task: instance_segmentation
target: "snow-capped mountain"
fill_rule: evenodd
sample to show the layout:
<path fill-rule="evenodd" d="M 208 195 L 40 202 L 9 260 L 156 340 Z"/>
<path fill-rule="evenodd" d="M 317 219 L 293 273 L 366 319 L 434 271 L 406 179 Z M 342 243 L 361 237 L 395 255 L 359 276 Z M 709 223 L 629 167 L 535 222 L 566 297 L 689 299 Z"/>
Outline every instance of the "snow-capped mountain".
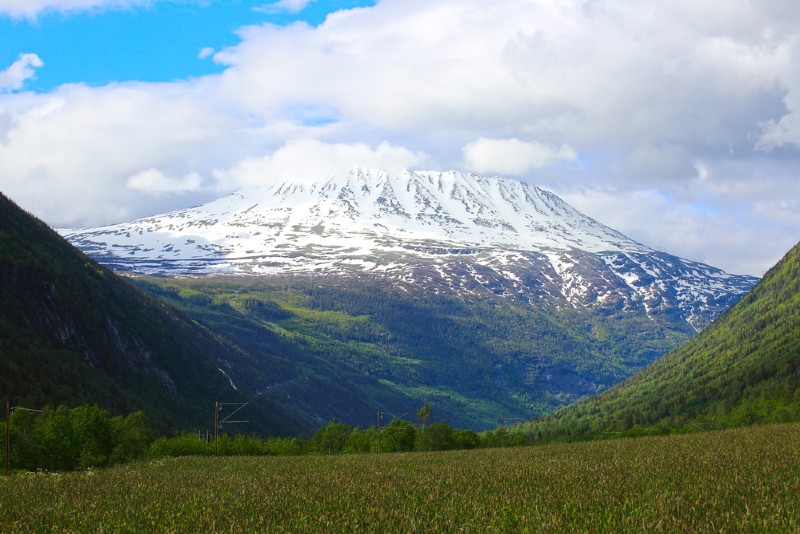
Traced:
<path fill-rule="evenodd" d="M 146 274 L 198 275 L 247 273 L 256 275 L 308 273 L 384 277 L 407 288 L 419 285 L 433 291 L 490 292 L 515 298 L 620 312 L 640 310 L 652 317 L 666 314 L 700 329 L 752 287 L 758 279 L 727 274 L 718 269 L 650 249 L 576 211 L 553 194 L 524 182 L 452 172 L 389 172 L 355 168 L 345 175 L 326 177 L 315 182 L 276 182 L 268 186 L 243 190 L 198 207 L 102 228 L 60 231 L 73 244 L 114 269 Z"/>

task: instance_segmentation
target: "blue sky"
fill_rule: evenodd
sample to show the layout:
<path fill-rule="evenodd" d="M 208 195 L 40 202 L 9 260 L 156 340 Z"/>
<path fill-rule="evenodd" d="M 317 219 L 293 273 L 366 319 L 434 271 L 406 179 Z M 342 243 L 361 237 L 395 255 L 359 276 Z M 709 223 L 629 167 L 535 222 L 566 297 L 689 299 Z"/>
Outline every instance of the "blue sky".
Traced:
<path fill-rule="evenodd" d="M 200 58 L 201 50 L 208 48 L 216 51 L 239 43 L 236 30 L 245 26 L 267 23 L 285 25 L 300 21 L 316 26 L 324 21 L 329 13 L 342 9 L 373 5 L 371 0 L 316 0 L 297 13 L 276 7 L 270 11 L 268 0 L 231 0 L 209 2 L 163 1 L 137 8 L 81 11 L 67 14 L 51 10 L 45 11 L 35 19 L 25 18 L 0 17 L 0 65 L 10 65 L 21 53 L 34 51 L 47 66 L 25 85 L 29 90 L 48 91 L 64 83 L 84 83 L 95 86 L 115 82 L 134 80 L 152 82 L 169 81 L 219 72 L 223 69 L 208 57 Z"/>
<path fill-rule="evenodd" d="M 551 190 L 583 212 L 648 246 L 743 274 L 762 274 L 800 239 L 800 26 L 800 3 L 795 0 L 664 1 L 570 0 L 280 0 L 0 0 L 0 191 L 56 228 L 100 226 L 196 205 L 240 188 L 288 178 L 306 180 L 358 166 L 464 171 L 520 179 Z"/>

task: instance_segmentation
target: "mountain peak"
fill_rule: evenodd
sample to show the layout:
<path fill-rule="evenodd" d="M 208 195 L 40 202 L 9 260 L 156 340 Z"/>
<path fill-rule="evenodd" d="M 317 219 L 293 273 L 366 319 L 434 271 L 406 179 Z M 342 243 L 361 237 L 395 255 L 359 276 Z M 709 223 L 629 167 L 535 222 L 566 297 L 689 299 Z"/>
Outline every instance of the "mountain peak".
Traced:
<path fill-rule="evenodd" d="M 354 168 L 345 174 L 327 176 L 315 181 L 277 181 L 268 185 L 244 189 L 202 206 L 92 231 L 91 235 L 118 236 L 123 228 L 126 236 L 130 227 L 147 228 L 148 237 L 155 238 L 185 234 L 195 244 L 199 235 L 190 235 L 199 227 L 205 235 L 211 226 L 225 228 L 224 235 L 215 236 L 214 243 L 220 246 L 212 255 L 217 258 L 222 251 L 229 260 L 249 250 L 265 253 L 293 244 L 302 247 L 326 244 L 345 248 L 380 249 L 375 237 L 385 242 L 432 240 L 451 243 L 454 247 L 486 247 L 528 251 L 565 250 L 577 249 L 590 252 L 613 251 L 650 251 L 623 235 L 578 212 L 555 195 L 530 184 L 502 178 L 490 178 L 458 172 L 412 171 L 408 170 L 392 172 L 374 169 Z M 134 256 L 154 256 L 141 253 L 146 249 L 163 259 L 209 257 L 211 251 L 201 246 L 167 250 L 144 238 Z M 87 236 L 86 232 L 65 231 L 69 237 Z M 126 249 L 131 243 L 117 242 Z"/>
<path fill-rule="evenodd" d="M 757 281 L 749 277 L 734 277 L 708 266 L 656 252 L 582 214 L 555 195 L 531 184 L 498 177 L 491 178 L 454 171 L 445 172 L 354 168 L 345 173 L 325 176 L 317 180 L 287 180 L 242 190 L 201 206 L 102 228 L 62 231 L 72 243 L 113 268 L 141 273 L 184 274 L 246 273 L 255 274 L 365 274 L 387 277 L 399 283 L 421 284 L 437 291 L 486 291 L 537 300 L 565 299 L 573 306 L 645 306 L 647 311 L 681 309 L 687 321 L 699 327 L 712 318 L 699 312 L 703 308 L 721 311 L 731 297 L 739 297 Z"/>

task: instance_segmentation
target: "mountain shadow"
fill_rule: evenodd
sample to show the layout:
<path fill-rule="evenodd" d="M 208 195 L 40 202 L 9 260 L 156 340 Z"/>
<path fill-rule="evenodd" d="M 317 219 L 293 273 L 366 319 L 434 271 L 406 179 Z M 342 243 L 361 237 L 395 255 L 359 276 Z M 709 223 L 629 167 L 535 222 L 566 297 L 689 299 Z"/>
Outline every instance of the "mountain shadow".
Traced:
<path fill-rule="evenodd" d="M 0 400 L 31 408 L 59 405 L 97 404 L 118 415 L 143 409 L 157 430 L 212 429 L 214 401 L 247 402 L 253 400 L 236 386 L 249 380 L 249 355 L 213 332 L 192 321 L 172 307 L 153 298 L 71 246 L 53 230 L 0 194 Z M 243 410 L 252 423 L 239 430 L 267 434 L 291 434 L 312 428 L 297 421 L 291 412 L 262 399 Z"/>

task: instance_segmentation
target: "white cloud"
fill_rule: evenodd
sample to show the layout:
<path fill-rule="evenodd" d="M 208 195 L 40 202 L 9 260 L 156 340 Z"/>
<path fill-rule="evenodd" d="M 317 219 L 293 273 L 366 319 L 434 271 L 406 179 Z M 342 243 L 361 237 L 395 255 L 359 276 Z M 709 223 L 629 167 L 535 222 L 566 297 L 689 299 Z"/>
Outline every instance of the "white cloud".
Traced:
<path fill-rule="evenodd" d="M 139 172 L 130 177 L 126 182 L 126 188 L 137 191 L 156 196 L 166 193 L 182 193 L 198 191 L 202 185 L 202 178 L 199 173 L 195 172 L 188 173 L 181 177 L 176 177 L 168 176 L 159 170 L 154 168 L 150 168 Z"/>
<path fill-rule="evenodd" d="M 94 225 L 120 221 L 114 217 L 138 216 L 167 205 L 156 202 L 147 194 L 138 195 L 128 187 L 128 179 L 145 168 L 158 168 L 167 175 L 184 176 L 219 163 L 214 157 L 225 158 L 232 149 L 227 140 L 238 141 L 234 132 L 240 122 L 210 107 L 206 101 L 197 98 L 190 86 L 160 86 L 128 84 L 93 88 L 80 85 L 63 86 L 53 93 L 42 95 L 26 93 L 0 96 L 0 109 L 4 109 L 6 128 L 4 144 L 0 144 L 0 178 L 4 192 L 54 225 Z"/>
<path fill-rule="evenodd" d="M 291 14 L 298 13 L 304 10 L 308 5 L 317 0 L 280 0 L 254 8 L 257 11 L 269 14 L 280 13 L 289 13 Z"/>
<path fill-rule="evenodd" d="M 35 69 L 44 65 L 38 55 L 30 53 L 24 53 L 10 66 L 6 69 L 0 72 L 0 93 L 14 91 L 22 88 L 26 80 L 35 76 Z"/>
<path fill-rule="evenodd" d="M 704 262 L 738 274 L 761 275 L 800 240 L 800 219 L 798 215 L 800 184 L 796 174 L 786 174 L 780 165 L 763 157 L 754 160 L 718 163 L 711 170 L 702 162 L 696 163 L 696 177 L 668 187 L 655 188 L 648 184 L 641 188 L 603 190 L 586 186 L 575 189 L 553 190 L 579 210 L 647 245 L 682 257 Z"/>
<path fill-rule="evenodd" d="M 690 181 L 698 176 L 698 169 L 694 163 L 692 154 L 686 147 L 677 145 L 664 145 L 660 146 L 644 145 L 634 149 L 627 156 L 623 166 L 623 175 L 633 179 L 638 183 L 677 183 Z"/>
<path fill-rule="evenodd" d="M 526 177 L 567 196 L 599 219 L 655 247 L 714 262 L 734 272 L 752 272 L 781 255 L 773 248 L 800 239 L 800 214 L 787 199 L 800 194 L 796 184 L 800 169 L 800 4 L 794 0 L 664 1 L 560 0 L 382 0 L 372 7 L 338 11 L 317 28 L 301 22 L 284 27 L 266 24 L 239 29 L 240 44 L 220 51 L 200 51 L 225 67 L 225 72 L 190 82 L 115 85 L 106 87 L 65 86 L 48 94 L 0 93 L 0 187 L 23 205 L 55 224 L 111 222 L 198 200 L 205 195 L 286 175 L 306 177 L 354 165 L 453 168 Z M 31 17 L 45 9 L 88 9 L 139 4 L 137 0 L 0 1 L 0 13 Z M 270 3 L 284 10 L 304 9 L 305 1 Z"/>
<path fill-rule="evenodd" d="M 755 206 L 740 205 L 717 211 L 718 207 L 699 203 L 679 203 L 655 191 L 639 191 L 607 193 L 587 190 L 577 193 L 563 194 L 563 198 L 576 208 L 642 243 L 671 254 L 723 268 L 730 273 L 760 276 L 776 263 L 796 242 L 800 227 L 795 219 L 790 225 L 775 223 L 770 215 L 747 212 Z M 790 228 L 795 231 L 794 236 L 786 230 Z M 753 225 L 754 218 L 760 222 Z"/>
<path fill-rule="evenodd" d="M 783 83 L 785 94 L 783 101 L 787 112 L 781 117 L 768 120 L 763 123 L 763 130 L 758 142 L 758 148 L 767 151 L 780 147 L 790 145 L 800 148 L 800 65 L 797 64 L 800 57 L 800 36 L 795 36 L 792 42 L 784 46 L 782 57 L 786 73 L 786 77 Z"/>
<path fill-rule="evenodd" d="M 198 54 L 198 58 L 201 59 L 205 59 L 212 56 L 215 52 L 214 48 L 208 47 L 203 47 Z"/>
<path fill-rule="evenodd" d="M 575 160 L 577 155 L 574 149 L 566 144 L 556 147 L 534 141 L 528 142 L 517 139 L 488 139 L 482 137 L 463 146 L 464 164 L 467 169 L 480 173 L 495 173 L 513 175 L 522 175 L 532 170 L 548 166 L 564 161 Z"/>
<path fill-rule="evenodd" d="M 10 133 L 16 126 L 16 120 L 13 114 L 7 110 L 0 110 L 0 146 L 5 145 L 10 142 Z"/>
<path fill-rule="evenodd" d="M 6 15 L 15 18 L 23 18 L 34 19 L 42 13 L 50 11 L 65 13 L 111 8 L 124 8 L 150 4 L 157 0 L 0 0 L 0 15 Z"/>
<path fill-rule="evenodd" d="M 740 37 L 751 17 L 749 3 L 709 7 L 703 21 L 687 23 L 695 9 L 687 4 L 645 2 L 620 7 L 608 2 L 504 1 L 490 5 L 478 0 L 423 2 L 416 0 L 385 0 L 373 8 L 338 12 L 317 28 L 298 24 L 284 28 L 266 25 L 242 30 L 243 43 L 220 53 L 216 59 L 230 66 L 223 79 L 231 97 L 264 114 L 291 113 L 291 105 L 300 102 L 327 107 L 345 116 L 382 128 L 438 133 L 481 132 L 474 137 L 560 139 L 577 148 L 613 141 L 658 144 L 678 138 L 685 144 L 707 143 L 722 138 L 751 143 L 748 138 L 774 109 L 764 109 L 765 99 L 780 103 L 785 67 L 783 41 L 774 42 L 762 36 L 766 27 L 756 27 Z M 752 110 L 730 114 L 731 106 Z"/>
<path fill-rule="evenodd" d="M 407 149 L 382 142 L 374 149 L 363 143 L 350 144 L 338 143 L 331 144 L 312 139 L 300 139 L 288 142 L 270 155 L 251 157 L 244 159 L 228 170 L 218 170 L 214 172 L 220 187 L 225 190 L 266 184 L 278 180 L 288 179 L 301 181 L 317 179 L 336 173 L 344 172 L 355 166 L 391 170 L 417 167 L 426 161 L 427 155 L 420 153 L 413 153 Z"/>

